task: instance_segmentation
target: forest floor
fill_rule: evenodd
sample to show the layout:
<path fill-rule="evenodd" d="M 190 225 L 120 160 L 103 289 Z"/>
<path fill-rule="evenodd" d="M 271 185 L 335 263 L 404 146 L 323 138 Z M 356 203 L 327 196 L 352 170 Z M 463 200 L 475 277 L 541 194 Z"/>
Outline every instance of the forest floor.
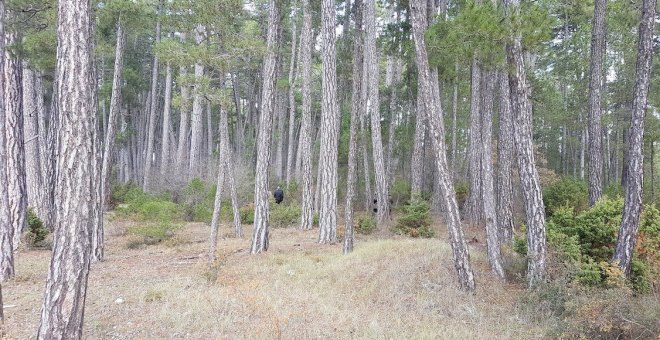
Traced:
<path fill-rule="evenodd" d="M 479 242 L 471 244 L 471 254 L 477 281 L 476 295 L 458 291 L 450 248 L 442 229 L 434 239 L 413 239 L 392 235 L 384 231 L 368 236 L 358 235 L 354 252 L 347 256 L 341 255 L 341 244 L 321 245 L 316 243 L 318 230 L 302 231 L 293 228 L 271 229 L 270 251 L 258 256 L 249 256 L 251 226 L 244 226 L 246 237 L 237 239 L 230 235 L 230 225 L 223 225 L 218 252 L 218 265 L 209 271 L 206 256 L 210 227 L 199 223 L 191 223 L 179 230 L 171 240 L 155 245 L 129 250 L 130 237 L 126 234 L 127 222 L 110 222 L 106 230 L 107 241 L 105 261 L 93 264 L 89 280 L 85 314 L 84 339 L 179 339 L 252 338 L 256 339 L 287 338 L 376 338 L 380 339 L 433 338 L 477 339 L 540 338 L 546 334 L 546 326 L 527 321 L 525 313 L 519 306 L 519 296 L 524 290 L 524 283 L 504 284 L 491 274 L 485 258 L 485 243 Z M 40 316 L 40 309 L 50 254 L 49 250 L 22 250 L 17 257 L 16 278 L 3 286 L 7 334 L 10 339 L 34 339 Z M 484 239 L 475 231 L 468 231 L 468 238 Z"/>

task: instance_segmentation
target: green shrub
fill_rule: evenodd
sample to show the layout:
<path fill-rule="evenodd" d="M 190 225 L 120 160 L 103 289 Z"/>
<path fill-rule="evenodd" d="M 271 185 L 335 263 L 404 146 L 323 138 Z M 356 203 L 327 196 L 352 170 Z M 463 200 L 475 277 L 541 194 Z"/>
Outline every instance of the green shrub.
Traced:
<path fill-rule="evenodd" d="M 239 213 L 240 211 L 240 219 L 242 224 L 253 224 L 254 222 L 254 208 L 255 210 L 254 204 L 250 204 L 240 208 Z"/>
<path fill-rule="evenodd" d="M 458 183 L 455 187 L 457 203 L 462 210 L 462 208 L 469 195 L 469 187 L 467 183 L 463 182 L 460 183 Z"/>
<path fill-rule="evenodd" d="M 568 206 L 576 212 L 582 211 L 588 207 L 588 190 L 587 183 L 573 178 L 565 177 L 559 181 L 548 186 L 543 191 L 543 198 L 547 216 L 552 216 L 557 209 Z"/>
<path fill-rule="evenodd" d="M 28 209 L 27 214 L 27 223 L 28 229 L 25 235 L 25 240 L 27 245 L 33 247 L 44 247 L 44 242 L 50 231 L 44 227 L 43 223 L 35 213 L 32 209 Z"/>
<path fill-rule="evenodd" d="M 394 226 L 394 231 L 400 234 L 408 235 L 412 237 L 421 237 L 428 238 L 433 237 L 434 231 L 430 228 L 431 224 L 430 213 L 430 205 L 428 202 L 417 197 L 413 197 L 409 203 L 403 207 L 403 214 L 399 218 L 395 227 Z"/>
<path fill-rule="evenodd" d="M 169 223 L 148 223 L 130 227 L 128 228 L 129 240 L 126 248 L 132 249 L 137 248 L 143 245 L 154 245 L 172 238 L 177 230 L 181 229 L 181 225 Z"/>
<path fill-rule="evenodd" d="M 183 200 L 182 204 L 185 217 L 186 220 L 190 221 L 210 223 L 212 217 L 216 188 L 215 186 L 208 187 L 200 178 L 194 178 L 183 191 Z"/>
<path fill-rule="evenodd" d="M 355 233 L 362 234 L 366 235 L 371 233 L 376 230 L 376 222 L 372 215 L 368 213 L 361 213 L 356 216 Z"/>
<path fill-rule="evenodd" d="M 116 210 L 119 216 L 141 221 L 147 221 L 165 223 L 169 223 L 180 220 L 182 216 L 182 212 L 180 206 L 172 202 L 164 195 L 153 195 L 142 192 L 139 188 L 129 185 L 123 186 L 116 186 L 117 191 L 113 192 L 117 201 L 122 204 Z"/>
<path fill-rule="evenodd" d="M 410 182 L 398 178 L 394 180 L 390 193 L 393 207 L 398 205 L 409 201 L 411 196 L 411 187 Z"/>
<path fill-rule="evenodd" d="M 272 227 L 278 228 L 287 227 L 298 224 L 300 222 L 301 214 L 301 208 L 297 206 L 291 205 L 287 205 L 275 204 L 271 206 L 270 217 L 270 223 Z"/>

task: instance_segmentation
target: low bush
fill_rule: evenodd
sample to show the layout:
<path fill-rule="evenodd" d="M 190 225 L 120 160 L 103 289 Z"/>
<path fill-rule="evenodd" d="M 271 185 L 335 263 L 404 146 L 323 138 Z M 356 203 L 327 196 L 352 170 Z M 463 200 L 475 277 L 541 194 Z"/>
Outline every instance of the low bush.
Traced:
<path fill-rule="evenodd" d="M 270 224 L 275 228 L 279 228 L 292 226 L 300 223 L 301 213 L 301 208 L 298 206 L 292 205 L 272 204 L 270 212 Z"/>
<path fill-rule="evenodd" d="M 376 230 L 376 222 L 374 218 L 371 214 L 367 213 L 361 213 L 356 215 L 355 232 L 357 233 L 366 235 L 371 233 Z"/>
<path fill-rule="evenodd" d="M 254 222 L 254 211 L 255 207 L 253 202 L 249 204 L 244 206 L 239 209 L 240 215 L 240 219 L 242 224 L 253 224 Z"/>
<path fill-rule="evenodd" d="M 407 205 L 403 206 L 402 210 L 402 214 L 399 218 L 394 228 L 394 232 L 413 237 L 418 237 L 429 238 L 434 236 L 434 232 L 431 228 L 430 205 L 427 201 L 417 197 L 413 197 Z"/>
<path fill-rule="evenodd" d="M 182 204 L 185 219 L 189 221 L 210 223 L 212 216 L 216 190 L 216 186 L 210 186 L 198 178 L 194 178 L 186 187 L 183 191 Z"/>
<path fill-rule="evenodd" d="M 552 216 L 555 211 L 563 207 L 570 207 L 576 212 L 580 212 L 588 207 L 588 192 L 587 183 L 570 177 L 565 177 L 560 180 L 544 188 L 543 193 L 543 198 L 547 216 Z"/>
<path fill-rule="evenodd" d="M 46 247 L 46 239 L 50 232 L 47 228 L 45 228 L 43 223 L 35 213 L 32 209 L 28 209 L 27 214 L 27 224 L 28 228 L 24 236 L 25 243 L 30 247 Z"/>
<path fill-rule="evenodd" d="M 127 248 L 132 249 L 147 245 L 154 245 L 170 239 L 174 236 L 177 230 L 181 229 L 181 225 L 169 223 L 148 223 L 129 227 L 127 231 L 129 236 L 129 240 L 126 246 Z"/>

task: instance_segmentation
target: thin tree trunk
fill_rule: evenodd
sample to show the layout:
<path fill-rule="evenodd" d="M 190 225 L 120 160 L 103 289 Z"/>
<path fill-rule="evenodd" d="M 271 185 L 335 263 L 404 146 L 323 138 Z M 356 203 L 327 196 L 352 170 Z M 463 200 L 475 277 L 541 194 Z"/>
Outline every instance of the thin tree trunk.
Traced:
<path fill-rule="evenodd" d="M 255 208 L 253 232 L 251 247 L 251 254 L 256 254 L 268 250 L 269 240 L 269 199 L 270 193 L 268 189 L 272 131 L 272 118 L 276 92 L 275 85 L 277 70 L 277 59 L 279 43 L 278 35 L 280 23 L 280 15 L 279 10 L 280 4 L 278 0 L 269 0 L 269 7 L 267 42 L 267 51 L 264 58 L 263 81 L 260 110 L 259 131 L 257 141 L 257 163 L 255 169 Z"/>
<path fill-rule="evenodd" d="M 427 7 L 425 0 L 412 0 L 410 4 L 413 36 L 419 75 L 422 85 L 421 90 L 429 124 L 429 131 L 432 138 L 436 166 L 439 174 L 439 184 L 442 188 L 443 202 L 446 212 L 445 221 L 448 227 L 450 242 L 452 247 L 454 264 L 458 275 L 459 287 L 466 291 L 474 291 L 475 287 L 474 275 L 470 265 L 469 252 L 464 238 L 453 184 L 447 167 L 446 154 L 446 148 L 444 140 L 444 125 L 442 119 L 442 108 L 437 73 L 429 68 L 426 44 L 424 40 L 424 32 L 428 26 L 426 17 Z"/>
<path fill-rule="evenodd" d="M 322 175 L 320 184 L 321 196 L 319 215 L 320 230 L 319 235 L 319 243 L 335 243 L 337 239 L 337 216 L 338 146 L 340 119 L 337 97 L 336 52 L 336 23 L 336 15 L 335 2 L 331 0 L 321 0 L 321 7 L 322 62 L 323 67 L 322 80 L 322 111 L 320 157 L 323 161 L 319 169 Z M 368 45 L 365 43 L 365 50 Z M 377 92 L 374 101 L 377 97 Z"/>
<path fill-rule="evenodd" d="M 165 92 L 164 97 L 163 120 L 162 139 L 161 162 L 160 166 L 161 178 L 164 179 L 171 170 L 170 152 L 171 148 L 170 145 L 171 109 L 172 85 L 172 71 L 170 62 L 167 62 L 166 67 Z"/>
<path fill-rule="evenodd" d="M 284 102 L 284 94 L 281 90 L 277 90 L 276 99 L 276 103 L 275 107 L 277 118 L 277 131 L 276 135 L 277 141 L 275 164 L 276 172 L 278 183 L 285 179 L 284 170 L 284 147 L 285 125 L 285 114 L 286 108 Z"/>
<path fill-rule="evenodd" d="M 589 115 L 588 124 L 589 136 L 588 151 L 589 189 L 589 203 L 591 207 L 600 199 L 603 193 L 603 174 L 602 141 L 601 106 L 603 82 L 603 69 L 606 37 L 605 22 L 607 4 L 607 0 L 596 0 L 595 5 L 592 29 L 591 52 L 590 72 L 589 95 Z"/>
<path fill-rule="evenodd" d="M 185 66 L 181 66 L 179 70 L 179 79 L 181 95 L 180 118 L 177 151 L 177 172 L 180 178 L 182 178 L 186 176 L 188 166 L 188 139 L 189 131 L 188 127 L 190 119 L 189 114 L 190 87 L 184 82 L 180 82 L 187 76 L 187 70 Z M 184 41 L 185 38 L 181 37 Z"/>
<path fill-rule="evenodd" d="M 295 117 L 296 113 L 295 104 L 295 84 L 297 79 L 294 69 L 295 71 L 296 51 L 296 34 L 297 32 L 295 19 L 292 23 L 291 58 L 289 72 L 288 104 L 288 113 L 289 121 L 288 128 L 287 151 L 286 174 L 286 184 L 289 185 L 293 177 L 294 169 L 294 149 Z"/>
<path fill-rule="evenodd" d="M 8 155 L 7 162 L 7 170 L 8 184 L 7 189 L 9 197 L 10 222 L 14 229 L 12 243 L 14 251 L 18 251 L 21 234 L 27 227 L 26 217 L 27 213 L 27 199 L 25 171 L 25 157 L 23 127 L 22 88 L 22 68 L 18 59 L 6 49 L 4 72 L 5 78 L 4 99 L 6 114 L 6 142 Z M 12 45 L 18 42 L 14 32 L 6 32 L 6 45 Z"/>
<path fill-rule="evenodd" d="M 482 220 L 482 204 L 478 201 L 482 198 L 481 187 L 481 181 L 482 177 L 481 170 L 481 164 L 482 157 L 481 153 L 482 147 L 480 123 L 481 119 L 481 109 L 480 105 L 481 97 L 481 70 L 476 58 L 473 58 L 471 72 L 471 103 L 469 133 L 468 167 L 469 179 L 469 195 L 465 204 L 465 219 L 473 223 Z"/>
<path fill-rule="evenodd" d="M 527 250 L 528 264 L 527 276 L 530 287 L 534 287 L 544 282 L 546 269 L 546 245 L 545 212 L 540 183 L 538 174 L 534 160 L 534 151 L 532 139 L 532 111 L 530 99 L 530 86 L 527 78 L 522 49 L 521 36 L 520 32 L 514 32 L 513 40 L 507 45 L 507 60 L 512 73 L 509 80 L 512 106 L 514 114 L 514 138 L 517 152 L 518 166 L 525 203 L 526 212 L 528 251 Z M 505 0 L 505 10 L 509 16 L 518 15 L 520 8 L 520 0 Z"/>
<path fill-rule="evenodd" d="M 314 203 L 312 169 L 312 146 L 311 131 L 312 127 L 311 123 L 312 117 L 311 107 L 312 103 L 311 92 L 311 62 L 313 42 L 312 39 L 312 15 L 309 0 L 303 0 L 303 25 L 301 31 L 301 53 L 300 58 L 302 82 L 302 113 L 300 138 L 301 142 L 300 144 L 302 165 L 302 188 L 301 229 L 306 230 L 311 229 L 313 225 L 314 213 Z"/>
<path fill-rule="evenodd" d="M 457 122 L 458 100 L 458 79 L 454 79 L 453 89 L 452 106 L 452 133 L 451 137 L 452 153 L 452 157 L 451 164 L 454 175 L 457 173 Z M 455 65 L 456 74 L 458 74 L 458 64 Z"/>
<path fill-rule="evenodd" d="M 497 73 L 493 71 L 487 71 L 483 76 L 483 94 L 481 130 L 482 153 L 483 157 L 481 161 L 482 185 L 482 203 L 486 226 L 487 251 L 489 262 L 494 273 L 504 280 L 505 275 L 502 263 L 502 258 L 499 239 L 497 214 L 495 205 L 496 203 L 495 197 L 492 160 L 492 129 L 493 107 L 493 96 Z"/>
<path fill-rule="evenodd" d="M 363 88 L 366 89 L 366 104 L 367 110 L 366 115 L 370 117 L 371 127 L 372 154 L 374 164 L 377 214 L 377 220 L 379 224 L 383 223 L 389 218 L 388 178 L 386 172 L 384 154 L 381 136 L 379 88 L 379 61 L 376 43 L 377 34 L 376 29 L 375 1 L 366 1 L 364 4 L 364 18 L 363 22 L 365 35 L 364 42 L 364 65 L 366 66 L 363 71 Z"/>
<path fill-rule="evenodd" d="M 12 243 L 13 243 L 13 227 L 10 220 L 9 207 L 9 199 L 7 190 L 0 190 L 0 283 L 4 282 L 14 277 L 14 255 Z M 0 89 L 6 88 L 4 75 L 5 59 L 5 43 L 4 16 L 5 12 L 4 7 L 4 0 L 0 0 Z M 6 135 L 0 132 L 0 188 L 8 188 L 7 167 L 7 158 Z M 4 93 L 0 93 L 0 131 L 6 131 L 6 115 Z"/>
<path fill-rule="evenodd" d="M 630 272 L 630 268 L 636 241 L 642 205 L 643 183 L 643 166 L 644 120 L 647 109 L 649 88 L 651 73 L 653 50 L 653 35 L 655 23 L 656 0 L 643 0 L 641 10 L 641 19 L 639 27 L 639 37 L 632 116 L 629 137 L 629 163 L 624 163 L 624 167 L 628 165 L 628 173 L 621 227 L 618 235 L 616 249 L 612 261 L 617 264 L 627 276 Z"/>
<path fill-rule="evenodd" d="M 46 184 L 47 162 L 47 151 L 46 142 L 48 127 L 47 129 L 46 118 L 47 114 L 44 102 L 44 89 L 42 75 L 37 71 L 35 78 L 35 89 L 36 111 L 38 123 L 38 132 L 39 136 L 38 139 L 40 154 L 40 160 L 42 183 L 41 192 L 42 198 L 41 207 L 43 216 L 47 219 L 47 196 L 43 186 Z"/>
<path fill-rule="evenodd" d="M 353 214 L 356 192 L 357 168 L 357 135 L 360 112 L 364 106 L 364 101 L 361 90 L 362 82 L 358 79 L 354 79 L 352 83 L 352 99 L 349 138 L 349 146 L 347 184 L 345 214 L 345 233 L 343 245 L 343 253 L 347 254 L 353 251 L 354 243 L 354 237 Z M 362 17 L 362 0 L 355 0 L 355 24 L 353 50 L 353 62 L 352 73 L 355 75 L 363 74 L 363 40 Z"/>
<path fill-rule="evenodd" d="M 197 60 L 194 67 L 195 73 L 195 81 L 193 93 L 193 98 L 191 122 L 190 156 L 188 178 L 193 177 L 197 177 L 201 175 L 201 149 L 203 129 L 202 116 L 202 95 L 201 80 L 204 75 L 204 66 L 201 62 L 201 60 Z M 197 45 L 201 44 L 203 38 L 202 35 L 204 28 L 200 25 L 198 25 L 195 31 L 195 40 Z"/>
<path fill-rule="evenodd" d="M 424 157 L 424 146 L 426 131 L 426 122 L 425 118 L 426 114 L 426 109 L 424 106 L 424 101 L 420 90 L 418 91 L 416 107 L 416 119 L 415 130 L 411 168 L 411 195 L 413 196 L 420 195 L 422 191 L 423 181 Z M 421 88 L 421 81 L 418 81 L 418 88 Z"/>
<path fill-rule="evenodd" d="M 58 20 L 57 67 L 56 78 L 59 127 L 58 138 L 57 182 L 55 188 L 55 198 L 56 210 L 52 253 L 37 339 L 78 339 L 82 337 L 84 307 L 90 263 L 90 232 L 95 228 L 97 203 L 94 201 L 99 183 L 95 156 L 96 112 L 95 99 L 96 83 L 92 50 L 94 38 L 93 8 L 90 1 L 61 1 L 58 5 Z"/>
<path fill-rule="evenodd" d="M 143 191 L 147 192 L 152 189 L 152 167 L 153 163 L 155 132 L 157 115 L 158 93 L 158 74 L 159 60 L 158 56 L 154 51 L 151 82 L 151 97 L 149 109 L 148 129 L 146 138 L 147 138 L 145 157 L 143 181 Z M 157 20 L 156 26 L 155 43 L 158 44 L 161 38 L 161 25 L 160 20 Z M 158 11 L 158 15 L 162 10 L 164 0 L 160 0 Z"/>
<path fill-rule="evenodd" d="M 207 158 L 205 163 L 207 167 L 208 178 L 211 179 L 213 174 L 212 157 L 213 159 L 213 140 L 212 117 L 212 105 L 210 101 L 207 101 L 206 105 L 207 131 L 206 135 L 207 139 L 206 144 Z"/>
<path fill-rule="evenodd" d="M 499 239 L 501 244 L 510 244 L 513 240 L 514 229 L 513 206 L 513 195 L 512 172 L 514 158 L 515 154 L 514 149 L 514 143 L 512 134 L 513 128 L 513 123 L 510 98 L 509 81 L 508 73 L 504 71 L 499 71 L 499 88 L 500 100 L 498 150 L 497 199 L 497 217 L 499 233 Z"/>

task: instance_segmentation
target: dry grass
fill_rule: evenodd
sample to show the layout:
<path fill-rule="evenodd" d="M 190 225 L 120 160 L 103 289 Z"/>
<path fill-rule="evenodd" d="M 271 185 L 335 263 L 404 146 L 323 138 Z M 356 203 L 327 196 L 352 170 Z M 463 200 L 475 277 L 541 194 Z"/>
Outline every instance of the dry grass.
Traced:
<path fill-rule="evenodd" d="M 138 249 L 126 249 L 125 227 L 120 225 L 109 226 L 105 261 L 93 265 L 88 288 L 84 333 L 86 339 L 149 339 L 172 338 L 199 339 L 228 338 L 432 338 L 489 339 L 542 337 L 546 329 L 527 323 L 516 312 L 517 296 L 523 288 L 519 285 L 499 283 L 489 272 L 480 244 L 473 248 L 472 257 L 477 272 L 478 290 L 473 296 L 457 290 L 449 245 L 442 239 L 417 240 L 384 238 L 385 233 L 358 239 L 355 252 L 347 256 L 341 255 L 341 244 L 326 246 L 316 244 L 317 230 L 305 232 L 292 229 L 273 229 L 270 252 L 257 256 L 249 256 L 249 237 L 242 239 L 226 237 L 219 242 L 218 261 L 212 269 L 206 269 L 206 251 L 209 228 L 201 224 L 190 224 L 177 232 L 179 242 L 165 243 Z M 19 254 L 17 264 L 18 279 L 3 285 L 4 304 L 16 306 L 5 310 L 9 339 L 34 338 L 38 324 L 43 287 L 47 272 L 49 251 L 31 250 Z M 224 232 L 229 233 L 230 226 L 223 226 Z"/>

